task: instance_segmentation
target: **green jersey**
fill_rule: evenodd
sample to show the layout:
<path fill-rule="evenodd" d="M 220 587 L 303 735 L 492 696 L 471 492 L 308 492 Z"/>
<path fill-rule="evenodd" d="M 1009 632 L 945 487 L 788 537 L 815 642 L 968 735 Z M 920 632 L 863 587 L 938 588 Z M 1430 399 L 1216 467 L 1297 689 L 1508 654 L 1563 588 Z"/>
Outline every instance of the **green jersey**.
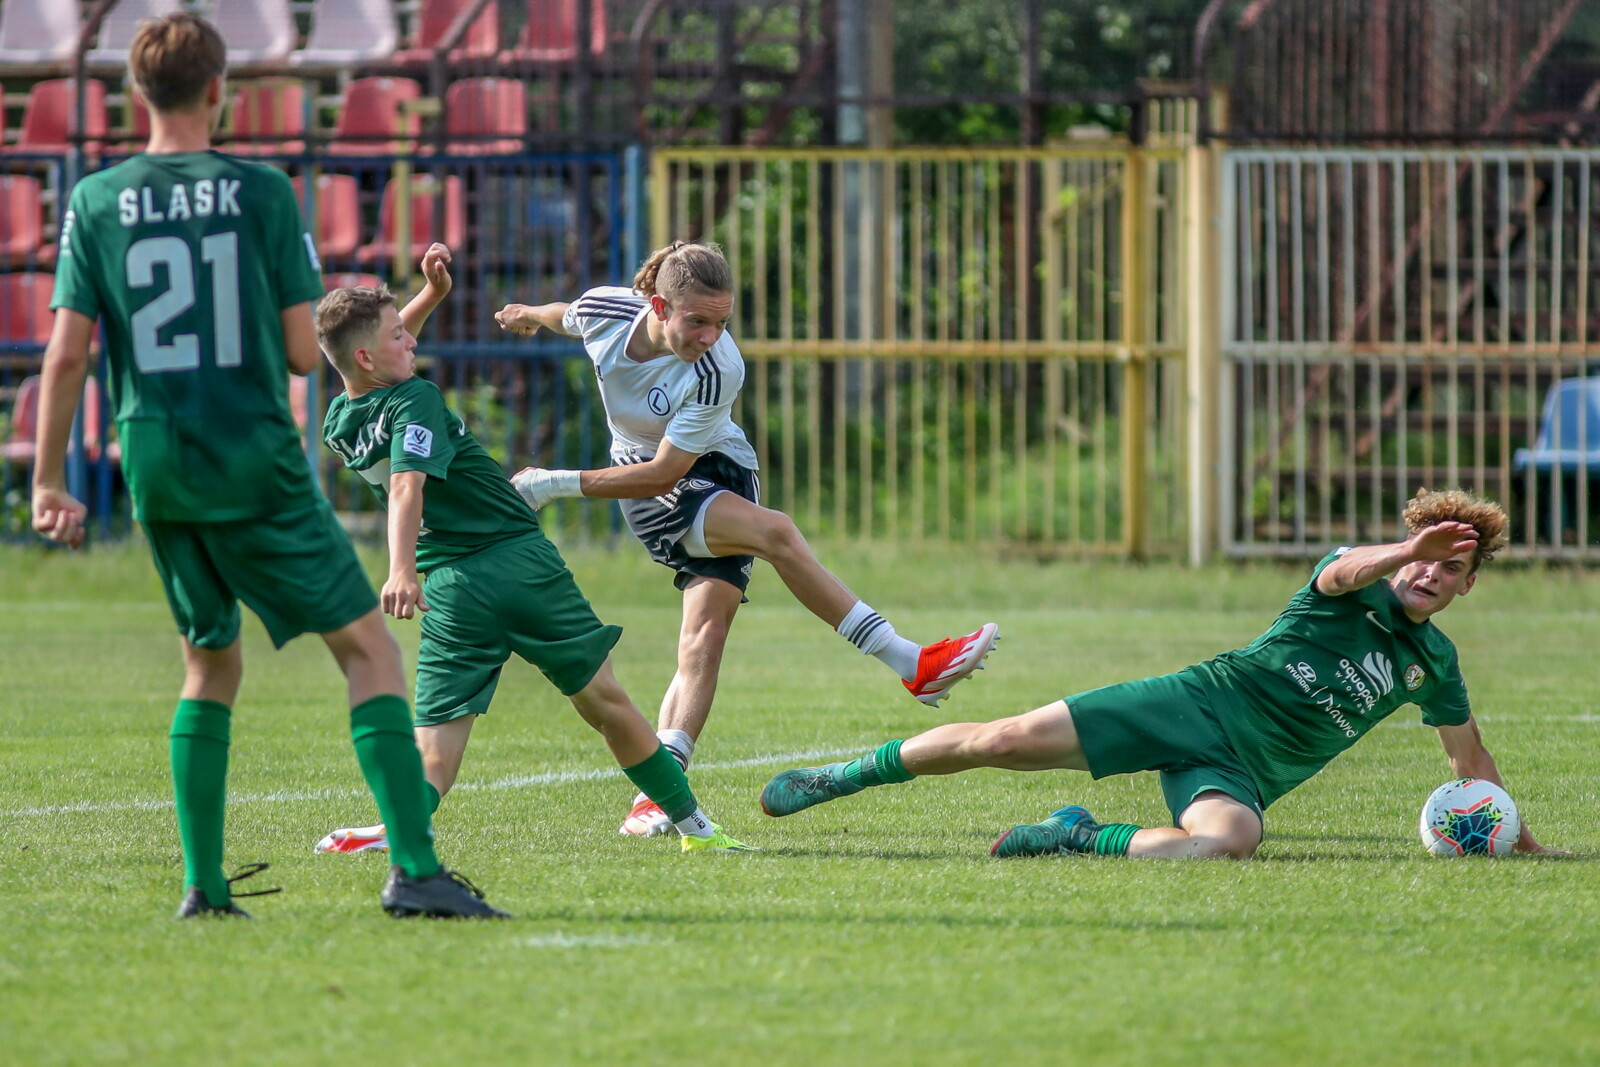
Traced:
<path fill-rule="evenodd" d="M 419 571 L 455 561 L 490 546 L 540 529 L 535 513 L 510 484 L 505 472 L 468 431 L 462 419 L 447 407 L 439 388 L 431 382 L 416 377 L 354 398 L 342 393 L 330 403 L 323 425 L 323 442 L 368 483 L 383 506 L 387 507 L 391 473 L 418 470 L 428 475 L 417 552 Z"/>
<path fill-rule="evenodd" d="M 1423 723 L 1433 726 L 1465 724 L 1471 711 L 1454 644 L 1431 621 L 1411 622 L 1386 580 L 1340 596 L 1328 596 L 1316 590 L 1316 576 L 1348 549 L 1339 549 L 1320 562 L 1307 585 L 1297 592 L 1269 630 L 1244 649 L 1226 652 L 1189 670 L 1210 696 L 1229 741 L 1256 783 L 1265 805 L 1300 785 L 1404 703 L 1420 705 Z"/>
<path fill-rule="evenodd" d="M 277 513 L 315 498 L 316 490 L 287 399 L 287 368 L 280 311 L 323 295 L 318 262 L 289 180 L 278 170 L 213 152 L 139 156 L 83 179 L 74 189 L 64 218 L 52 308 L 68 308 L 103 323 L 110 373 L 109 389 L 136 519 L 170 521 L 235 521 Z"/>

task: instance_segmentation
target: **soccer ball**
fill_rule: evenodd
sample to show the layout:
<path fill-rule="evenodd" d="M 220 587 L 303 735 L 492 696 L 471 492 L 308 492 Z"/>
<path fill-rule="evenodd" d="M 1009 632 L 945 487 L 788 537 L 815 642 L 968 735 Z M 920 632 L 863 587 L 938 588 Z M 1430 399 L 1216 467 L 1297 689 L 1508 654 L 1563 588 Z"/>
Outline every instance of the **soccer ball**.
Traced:
<path fill-rule="evenodd" d="M 1502 855 L 1511 851 L 1520 833 L 1520 820 L 1515 803 L 1505 790 L 1491 782 L 1475 778 L 1465 778 L 1443 784 L 1429 796 L 1421 811 L 1420 832 L 1424 846 L 1433 854 L 1444 856 L 1471 855 Z"/>

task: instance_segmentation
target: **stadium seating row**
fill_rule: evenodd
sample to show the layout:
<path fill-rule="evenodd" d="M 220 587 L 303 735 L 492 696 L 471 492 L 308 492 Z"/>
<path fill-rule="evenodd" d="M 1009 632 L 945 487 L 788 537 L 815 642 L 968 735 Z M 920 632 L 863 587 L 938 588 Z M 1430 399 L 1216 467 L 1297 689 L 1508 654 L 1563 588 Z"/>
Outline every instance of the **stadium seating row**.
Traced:
<path fill-rule="evenodd" d="M 420 109 L 411 105 L 423 96 L 418 81 L 397 77 L 375 77 L 352 80 L 340 100 L 326 150 L 337 155 L 386 155 L 409 151 L 403 142 L 420 136 Z M 517 152 L 530 125 L 527 84 L 514 78 L 464 78 L 449 85 L 443 102 L 442 123 L 447 153 L 466 155 Z M 273 79 L 236 86 L 223 132 L 222 147 L 236 154 L 295 154 L 305 150 L 306 116 L 303 82 Z M 71 78 L 39 81 L 30 89 L 16 140 L 7 144 L 4 111 L 0 108 L 0 154 L 59 154 L 67 149 L 73 94 Z M 84 133 L 90 151 L 127 146 L 137 150 L 149 133 L 148 114 L 136 94 L 128 94 L 125 120 L 119 135 L 111 132 L 106 85 L 96 79 L 86 80 Z M 408 149 L 429 153 L 435 146 L 431 141 Z"/>
<path fill-rule="evenodd" d="M 360 199 L 357 179 L 352 175 L 322 174 L 316 178 L 314 205 L 316 237 L 320 258 L 335 264 L 352 260 L 364 268 L 389 263 L 396 255 L 399 199 L 396 183 L 386 184 L 380 202 L 376 232 L 363 244 Z M 52 269 L 57 255 L 53 228 L 45 226 L 41 180 L 27 174 L 0 175 L 0 266 Z M 401 253 L 404 259 L 419 259 L 431 241 L 441 240 L 454 248 L 464 247 L 466 216 L 461 178 L 419 174 L 411 178 L 410 243 Z M 0 274 L 0 342 L 26 342 L 38 328 L 48 332 L 48 312 L 37 322 L 28 308 L 45 306 L 34 282 L 21 280 L 34 277 L 49 278 L 47 274 Z M 296 192 L 303 197 L 303 178 L 294 179 Z M 442 201 L 443 222 L 435 222 Z"/>
<path fill-rule="evenodd" d="M 298 35 L 290 0 L 210 0 L 207 12 L 227 42 L 231 68 L 292 67 L 315 69 L 346 69 L 369 65 L 420 66 L 430 63 L 446 32 L 470 0 L 421 0 L 412 41 L 401 49 L 395 7 L 391 0 L 313 0 L 310 32 L 304 48 L 296 49 Z M 580 0 L 527 0 L 527 23 L 508 49 L 500 49 L 498 4 L 489 2 L 450 55 L 451 60 L 494 60 L 513 63 L 566 63 L 578 55 L 577 26 Z M 71 0 L 5 0 L 0 7 L 0 65 L 60 70 L 70 62 L 77 42 L 79 5 Z M 97 44 L 85 57 L 92 69 L 117 69 L 125 66 L 127 47 L 140 20 L 185 8 L 184 0 L 122 0 L 102 23 Z M 590 0 L 590 49 L 596 56 L 605 53 L 608 38 L 603 0 Z"/>

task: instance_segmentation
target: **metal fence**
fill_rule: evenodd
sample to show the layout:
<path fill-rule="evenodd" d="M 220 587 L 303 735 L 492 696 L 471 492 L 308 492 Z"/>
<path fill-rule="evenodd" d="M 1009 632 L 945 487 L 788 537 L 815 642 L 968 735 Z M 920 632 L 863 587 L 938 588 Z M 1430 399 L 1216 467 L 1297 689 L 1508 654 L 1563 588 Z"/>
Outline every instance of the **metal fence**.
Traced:
<path fill-rule="evenodd" d="M 1091 149 L 960 151 L 658 151 L 652 159 L 652 232 L 659 243 L 678 236 L 709 236 L 725 246 L 738 281 L 734 331 L 750 364 L 742 414 L 765 468 L 768 501 L 812 529 L 855 537 L 1017 542 L 1045 550 L 1143 552 L 1172 550 L 1185 536 L 1180 255 L 1181 152 L 1110 146 Z"/>
<path fill-rule="evenodd" d="M 1232 554 L 1307 553 L 1329 543 L 1396 539 L 1403 500 L 1420 487 L 1464 486 L 1509 505 L 1516 550 L 1546 557 L 1594 558 L 1595 502 L 1590 480 L 1600 473 L 1600 409 L 1591 405 L 1599 306 L 1593 275 L 1600 153 L 1561 150 L 1339 151 L 1230 151 L 1224 165 L 1223 470 L 1224 545 Z"/>

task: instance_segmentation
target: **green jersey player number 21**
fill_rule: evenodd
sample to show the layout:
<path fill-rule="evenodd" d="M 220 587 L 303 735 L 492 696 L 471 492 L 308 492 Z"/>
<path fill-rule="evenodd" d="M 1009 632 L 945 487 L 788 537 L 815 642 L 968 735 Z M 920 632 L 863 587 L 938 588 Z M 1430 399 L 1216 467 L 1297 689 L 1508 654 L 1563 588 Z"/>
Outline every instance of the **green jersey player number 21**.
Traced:
<path fill-rule="evenodd" d="M 319 266 L 288 177 L 275 169 L 214 152 L 208 144 L 225 100 L 226 48 L 213 25 L 182 12 L 141 23 L 129 50 L 130 80 L 150 108 L 152 132 L 145 152 L 85 178 L 73 189 L 64 222 L 52 308 L 57 312 L 41 376 L 39 444 L 32 499 L 34 529 L 57 542 L 81 544 L 85 509 L 64 487 L 63 455 L 85 376 L 95 322 L 103 325 L 111 401 L 134 518 L 142 524 L 181 639 L 186 676 L 170 732 L 178 828 L 185 859 L 185 893 L 178 916 L 241 915 L 231 884 L 261 869 L 257 864 L 230 879 L 223 874 L 223 831 L 231 715 L 242 675 L 240 603 L 260 617 L 276 646 L 302 633 L 320 634 L 349 680 L 350 730 L 362 770 L 389 827 L 394 863 L 380 900 L 391 914 L 502 915 L 437 861 L 398 646 L 384 625 L 375 593 L 330 507 L 315 486 L 288 400 L 289 373 L 306 374 L 320 364 L 311 307 L 323 293 Z"/>

